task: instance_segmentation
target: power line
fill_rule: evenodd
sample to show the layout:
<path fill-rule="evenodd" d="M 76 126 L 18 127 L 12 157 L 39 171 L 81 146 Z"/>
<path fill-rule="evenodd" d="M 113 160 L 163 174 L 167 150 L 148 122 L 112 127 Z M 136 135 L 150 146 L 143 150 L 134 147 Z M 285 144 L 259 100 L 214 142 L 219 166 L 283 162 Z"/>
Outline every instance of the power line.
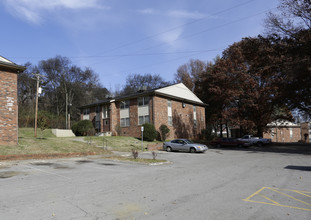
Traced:
<path fill-rule="evenodd" d="M 92 58 L 105 58 L 122 57 L 141 56 L 148 56 L 167 55 L 181 54 L 190 53 L 201 53 L 214 51 L 218 51 L 220 49 L 209 49 L 205 50 L 197 50 L 185 51 L 167 52 L 149 53 L 132 53 L 124 54 L 106 55 L 97 55 L 99 56 L 93 55 L 89 56 L 85 56 L 67 57 L 73 59 L 85 58 L 83 59 Z M 14 57 L 17 58 L 43 58 L 41 57 Z"/>
<path fill-rule="evenodd" d="M 186 26 L 193 24 L 206 19 L 232 10 L 233 9 L 246 5 L 256 0 L 248 0 L 250 1 L 243 2 L 239 4 L 233 6 L 223 10 L 217 11 L 219 12 L 214 13 L 209 16 L 206 16 L 202 18 L 196 19 L 178 26 L 173 27 L 161 32 L 156 33 L 140 39 L 127 43 L 124 44 L 111 49 L 104 52 L 102 53 L 106 53 L 114 51 L 121 48 L 136 44 L 159 36 L 172 31 L 180 28 Z M 72 57 L 70 56 L 67 58 L 82 59 L 86 57 L 94 57 L 92 58 L 100 57 L 104 57 L 106 56 L 94 55 L 92 56 L 84 56 Z M 47 58 L 49 57 L 12 57 L 15 58 L 35 58 L 40 59 Z M 145 49 L 142 50 L 144 50 L 151 49 L 149 48 Z M 117 55 L 116 55 L 114 56 L 119 56 Z"/>
<path fill-rule="evenodd" d="M 232 24 L 237 23 L 241 21 L 246 20 L 259 15 L 266 13 L 276 8 L 272 8 L 258 13 L 241 18 L 224 24 L 209 28 L 196 33 L 192 34 L 186 36 L 175 40 L 176 41 L 185 39 L 190 38 L 191 38 L 200 34 L 213 30 L 227 26 Z M 164 45 L 166 43 L 161 43 L 151 47 L 147 48 L 137 51 L 137 52 L 154 48 Z M 166 61 L 158 63 L 157 62 L 157 66 L 159 64 L 168 62 L 176 60 L 176 59 L 174 59 L 172 60 Z M 177 59 L 181 59 L 185 57 L 180 57 L 182 58 L 177 58 Z M 149 66 L 153 66 L 152 63 L 151 65 L 147 65 Z M 139 69 L 139 67 L 135 68 L 135 69 Z M 130 71 L 133 70 L 133 69 L 130 69 Z M 144 65 L 143 67 L 145 67 Z"/>
<path fill-rule="evenodd" d="M 170 28 L 167 30 L 150 35 L 139 40 L 131 41 L 133 42 L 126 43 L 117 47 L 116 47 L 104 52 L 105 53 L 117 50 L 118 49 L 125 47 L 142 42 L 156 37 L 172 31 L 188 25 L 190 25 L 206 19 L 210 17 L 218 15 L 231 10 L 245 5 L 250 3 L 251 2 L 256 1 L 254 0 L 250 0 L 245 2 L 244 2 L 228 8 L 217 12 L 208 16 L 206 16 L 202 18 L 196 19 L 192 21 L 185 23 L 181 25 Z"/>

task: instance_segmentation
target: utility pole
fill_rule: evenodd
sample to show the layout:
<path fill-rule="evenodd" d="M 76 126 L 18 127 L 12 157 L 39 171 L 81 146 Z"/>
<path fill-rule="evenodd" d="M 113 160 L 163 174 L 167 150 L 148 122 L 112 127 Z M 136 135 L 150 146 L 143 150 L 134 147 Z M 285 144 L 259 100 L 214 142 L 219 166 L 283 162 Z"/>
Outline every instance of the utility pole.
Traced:
<path fill-rule="evenodd" d="M 71 129 L 71 121 L 70 117 L 71 113 L 71 108 L 72 104 L 70 103 L 69 104 L 68 118 L 68 129 Z"/>
<path fill-rule="evenodd" d="M 141 147 L 143 153 L 143 136 L 144 128 L 145 127 L 141 126 L 141 133 L 142 131 L 141 140 Z"/>
<path fill-rule="evenodd" d="M 66 91 L 66 129 L 68 129 L 68 94 Z"/>
<path fill-rule="evenodd" d="M 37 122 L 38 108 L 38 104 L 39 88 L 39 82 L 44 80 L 40 79 L 40 77 L 46 77 L 37 73 L 35 74 L 36 73 L 31 73 L 36 77 L 35 79 L 37 82 L 36 96 L 36 100 L 35 115 L 35 132 L 34 136 L 37 137 Z"/>

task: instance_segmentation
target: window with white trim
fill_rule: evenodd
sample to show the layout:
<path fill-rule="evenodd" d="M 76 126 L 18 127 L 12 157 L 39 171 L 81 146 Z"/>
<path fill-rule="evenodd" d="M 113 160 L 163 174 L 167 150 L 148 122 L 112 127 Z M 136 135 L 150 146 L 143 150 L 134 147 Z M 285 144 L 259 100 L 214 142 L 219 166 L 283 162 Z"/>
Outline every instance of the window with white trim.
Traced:
<path fill-rule="evenodd" d="M 129 127 L 130 125 L 130 113 L 129 115 L 130 109 L 130 101 L 128 100 L 124 100 L 126 101 L 121 101 L 120 104 L 120 126 L 123 127 Z"/>
<path fill-rule="evenodd" d="M 101 127 L 100 122 L 101 121 L 96 121 L 95 124 L 95 129 L 100 130 L 100 125 Z"/>
<path fill-rule="evenodd" d="M 149 103 L 150 97 L 148 96 L 144 97 L 142 97 L 138 98 L 138 106 L 144 106 L 149 105 Z"/>
<path fill-rule="evenodd" d="M 168 125 L 172 126 L 173 125 L 172 118 L 172 101 L 171 100 L 167 100 L 168 112 Z"/>
<path fill-rule="evenodd" d="M 104 105 L 102 108 L 102 118 L 104 119 L 109 118 L 109 106 L 108 105 Z"/>
<path fill-rule="evenodd" d="M 120 121 L 120 126 L 123 127 L 129 127 L 130 125 L 130 118 L 121 118 Z"/>
<path fill-rule="evenodd" d="M 150 115 L 147 115 L 143 116 L 139 116 L 139 125 L 145 124 L 146 123 L 150 123 L 149 116 Z"/>
<path fill-rule="evenodd" d="M 193 105 L 193 116 L 194 124 L 194 128 L 197 128 L 197 122 L 196 111 L 196 107 L 197 106 Z"/>
<path fill-rule="evenodd" d="M 84 109 L 83 110 L 83 114 L 85 115 L 89 115 L 90 113 L 90 108 L 86 108 Z"/>
<path fill-rule="evenodd" d="M 290 138 L 291 140 L 293 137 L 293 128 L 289 128 Z"/>
<path fill-rule="evenodd" d="M 124 100 L 126 101 L 121 101 L 120 104 L 120 109 L 125 109 L 129 108 L 130 104 L 130 101 L 128 100 Z"/>
<path fill-rule="evenodd" d="M 271 128 L 271 138 L 272 140 L 275 134 L 274 131 L 274 128 Z"/>
<path fill-rule="evenodd" d="M 149 103 L 150 97 L 148 96 L 146 97 L 141 97 L 137 99 L 138 105 L 138 125 L 141 125 L 145 123 L 150 123 L 149 112 Z"/>
<path fill-rule="evenodd" d="M 100 113 L 100 106 L 96 106 L 95 108 L 95 112 L 98 113 Z"/>

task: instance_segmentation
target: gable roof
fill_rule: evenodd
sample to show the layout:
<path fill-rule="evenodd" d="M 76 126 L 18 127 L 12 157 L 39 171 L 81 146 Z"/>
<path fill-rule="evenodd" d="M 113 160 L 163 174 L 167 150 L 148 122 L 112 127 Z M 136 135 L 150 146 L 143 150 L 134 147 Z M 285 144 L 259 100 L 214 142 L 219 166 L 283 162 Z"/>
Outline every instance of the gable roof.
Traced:
<path fill-rule="evenodd" d="M 4 68 L 19 72 L 19 71 L 23 71 L 27 68 L 26 67 L 18 65 L 11 61 L 7 59 L 2 56 L 0 56 L 0 68 Z"/>
<path fill-rule="evenodd" d="M 300 125 L 296 123 L 286 120 L 281 119 L 277 119 L 279 120 L 276 120 L 268 124 L 267 123 L 267 127 L 300 127 Z"/>
<path fill-rule="evenodd" d="M 179 83 L 175 84 L 159 88 L 146 90 L 131 94 L 108 99 L 82 106 L 79 108 L 89 107 L 103 104 L 107 104 L 111 102 L 118 101 L 126 100 L 128 99 L 151 95 L 156 95 L 165 97 L 178 100 L 195 104 L 203 106 L 207 106 L 207 104 L 203 103 L 195 94 L 182 83 Z"/>
<path fill-rule="evenodd" d="M 182 83 L 178 83 L 173 85 L 158 89 L 155 90 L 155 93 L 161 95 L 174 98 L 181 99 L 198 103 L 203 104 L 203 102 L 189 89 Z"/>

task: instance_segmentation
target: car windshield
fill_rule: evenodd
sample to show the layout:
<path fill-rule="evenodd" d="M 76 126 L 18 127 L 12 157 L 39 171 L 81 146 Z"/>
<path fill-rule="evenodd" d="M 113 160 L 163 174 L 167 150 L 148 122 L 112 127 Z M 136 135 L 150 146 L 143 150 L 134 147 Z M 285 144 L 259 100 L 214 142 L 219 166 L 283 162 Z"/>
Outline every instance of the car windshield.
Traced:
<path fill-rule="evenodd" d="M 193 142 L 187 139 L 183 140 L 188 144 L 192 144 Z"/>

